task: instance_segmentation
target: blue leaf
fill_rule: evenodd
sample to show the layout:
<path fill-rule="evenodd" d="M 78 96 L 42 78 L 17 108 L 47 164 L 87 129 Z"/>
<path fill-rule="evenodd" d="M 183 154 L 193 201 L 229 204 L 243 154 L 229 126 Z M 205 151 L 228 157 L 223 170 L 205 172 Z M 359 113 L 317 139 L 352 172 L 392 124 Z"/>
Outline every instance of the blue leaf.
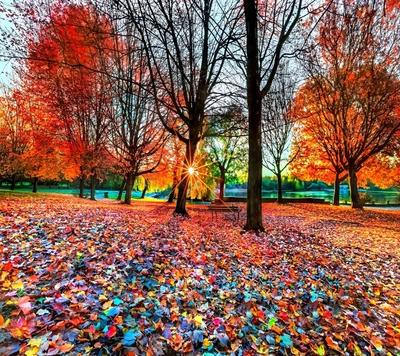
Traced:
<path fill-rule="evenodd" d="M 134 344 L 136 340 L 136 338 L 142 335 L 140 331 L 136 331 L 132 329 L 126 332 L 122 341 L 122 345 L 126 346 L 130 346 Z"/>
<path fill-rule="evenodd" d="M 218 339 L 221 344 L 226 347 L 228 346 L 229 339 L 227 335 L 224 333 L 218 333 L 217 336 Z"/>
<path fill-rule="evenodd" d="M 281 346 L 286 347 L 292 347 L 293 345 L 293 343 L 290 337 L 291 336 L 287 334 L 283 334 L 281 337 L 281 343 L 280 341 Z"/>
<path fill-rule="evenodd" d="M 119 314 L 120 310 L 121 309 L 117 307 L 113 307 L 111 308 L 110 308 L 104 311 L 104 314 L 108 316 L 109 317 L 113 317 Z"/>
<path fill-rule="evenodd" d="M 123 302 L 124 301 L 118 298 L 115 298 L 113 301 L 114 305 L 117 305 L 115 306 L 122 304 Z"/>
<path fill-rule="evenodd" d="M 201 330 L 194 330 L 193 335 L 193 342 L 196 343 L 203 343 L 204 338 L 203 337 L 203 331 Z"/>

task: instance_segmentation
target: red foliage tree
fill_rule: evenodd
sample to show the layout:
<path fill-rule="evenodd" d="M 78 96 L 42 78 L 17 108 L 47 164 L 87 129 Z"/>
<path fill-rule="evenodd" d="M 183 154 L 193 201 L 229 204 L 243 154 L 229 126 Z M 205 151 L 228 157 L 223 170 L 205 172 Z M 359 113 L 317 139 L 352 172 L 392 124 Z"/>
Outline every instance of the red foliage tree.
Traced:
<path fill-rule="evenodd" d="M 396 112 L 399 104 L 399 93 L 400 83 L 396 76 L 399 67 L 398 54 L 398 44 L 395 39 L 400 30 L 398 18 L 394 16 L 384 17 L 376 2 L 357 1 L 353 2 L 341 1 L 341 6 L 334 6 L 319 28 L 317 49 L 311 52 L 306 63 L 306 67 L 311 78 L 301 91 L 302 104 L 299 116 L 305 118 L 303 128 L 309 136 L 316 140 L 333 166 L 337 166 L 334 171 L 339 174 L 339 168 L 348 172 L 352 207 L 357 208 L 362 207 L 357 188 L 357 173 L 370 158 L 387 147 L 400 125 L 400 119 Z"/>
<path fill-rule="evenodd" d="M 29 69 L 30 78 L 41 90 L 42 99 L 59 120 L 59 133 L 64 137 L 66 151 L 70 160 L 69 167 L 78 167 L 78 175 L 81 182 L 79 196 L 83 196 L 83 185 L 87 176 L 91 178 L 91 199 L 95 198 L 95 185 L 102 172 L 108 165 L 107 160 L 109 156 L 106 149 L 106 134 L 110 123 L 112 100 L 109 94 L 111 86 L 108 76 L 104 73 L 104 69 L 107 65 L 107 48 L 111 47 L 107 33 L 107 22 L 90 6 L 69 5 L 49 8 L 48 13 L 49 19 L 41 24 L 36 37 L 32 38 L 29 44 L 29 59 L 27 65 Z"/>

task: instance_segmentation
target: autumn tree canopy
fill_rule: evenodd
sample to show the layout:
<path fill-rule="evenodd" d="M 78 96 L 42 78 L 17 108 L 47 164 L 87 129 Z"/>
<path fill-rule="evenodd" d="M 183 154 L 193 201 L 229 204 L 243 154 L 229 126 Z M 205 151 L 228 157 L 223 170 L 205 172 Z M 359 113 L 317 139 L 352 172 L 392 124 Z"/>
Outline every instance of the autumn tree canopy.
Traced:
<path fill-rule="evenodd" d="M 350 3 L 343 1 L 334 5 L 318 28 L 317 44 L 304 63 L 310 78 L 299 94 L 298 100 L 302 101 L 300 115 L 304 119 L 303 130 L 322 147 L 325 155 L 334 168 L 337 180 L 343 171 L 347 172 L 349 178 L 352 206 L 358 208 L 362 206 L 359 197 L 357 187 L 357 173 L 370 157 L 382 151 L 388 144 L 400 126 L 400 119 L 397 112 L 399 103 L 398 56 L 399 49 L 395 34 L 399 29 L 399 20 L 394 16 L 382 16 L 376 2 L 357 1 Z"/>

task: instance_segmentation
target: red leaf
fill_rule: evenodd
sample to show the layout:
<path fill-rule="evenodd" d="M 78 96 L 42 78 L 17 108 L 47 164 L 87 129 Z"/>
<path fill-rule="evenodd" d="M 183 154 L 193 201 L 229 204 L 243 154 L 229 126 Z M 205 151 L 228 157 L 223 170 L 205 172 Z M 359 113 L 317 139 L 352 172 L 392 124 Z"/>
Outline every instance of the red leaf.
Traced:
<path fill-rule="evenodd" d="M 28 315 L 32 309 L 31 304 L 29 301 L 29 296 L 25 296 L 18 299 L 18 305 L 20 309 L 21 309 L 24 314 L 24 315 Z"/>
<path fill-rule="evenodd" d="M 4 266 L 3 264 L 3 269 L 6 271 L 10 272 L 12 270 L 13 266 L 11 262 L 12 261 L 8 261 Z"/>
<path fill-rule="evenodd" d="M 109 338 L 113 338 L 111 337 L 115 336 L 116 332 L 117 331 L 115 326 L 110 326 L 109 325 L 108 330 L 106 334 Z"/>

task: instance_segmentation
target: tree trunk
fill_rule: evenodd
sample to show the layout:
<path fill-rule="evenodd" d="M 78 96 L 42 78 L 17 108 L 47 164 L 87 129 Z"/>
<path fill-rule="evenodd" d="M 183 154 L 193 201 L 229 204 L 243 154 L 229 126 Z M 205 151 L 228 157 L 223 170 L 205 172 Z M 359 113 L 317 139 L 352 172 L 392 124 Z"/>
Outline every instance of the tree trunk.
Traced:
<path fill-rule="evenodd" d="M 84 196 L 84 190 L 85 176 L 83 176 L 79 178 L 80 180 L 79 195 L 80 198 L 83 198 Z"/>
<path fill-rule="evenodd" d="M 225 181 L 226 173 L 225 175 L 225 170 L 220 168 L 221 172 L 220 183 L 220 189 L 219 198 L 222 203 L 224 200 L 224 193 Z"/>
<path fill-rule="evenodd" d="M 278 192 L 277 203 L 279 204 L 283 204 L 283 200 L 282 183 L 282 176 L 281 172 L 278 172 L 277 177 L 277 184 Z"/>
<path fill-rule="evenodd" d="M 187 169 L 182 171 L 180 184 L 178 190 L 178 195 L 175 209 L 174 214 L 178 214 L 184 216 L 188 216 L 186 209 L 186 200 L 189 181 L 189 177 Z M 186 157 L 185 161 L 189 167 L 192 165 L 195 152 L 196 151 L 197 143 L 191 143 L 191 142 L 186 145 L 186 153 L 185 157 Z"/>
<path fill-rule="evenodd" d="M 261 104 L 260 81 L 258 38 L 257 2 L 253 0 L 244 0 L 245 15 L 247 38 L 247 95 L 248 111 L 249 133 L 249 151 L 248 174 L 247 209 L 247 222 L 243 229 L 251 231 L 264 231 L 262 220 L 262 202 L 261 198 L 262 184 L 262 157 L 261 134 Z"/>
<path fill-rule="evenodd" d="M 357 182 L 356 170 L 354 166 L 353 165 L 349 165 L 348 172 L 349 180 L 349 184 L 351 203 L 351 207 L 355 209 L 363 209 L 363 207 L 359 196 Z"/>
<path fill-rule="evenodd" d="M 32 187 L 32 191 L 33 193 L 37 193 L 38 181 L 38 177 L 34 177 L 33 180 Z"/>
<path fill-rule="evenodd" d="M 14 173 L 11 177 L 11 185 L 10 190 L 13 190 L 11 191 L 15 190 L 16 182 L 16 176 Z"/>
<path fill-rule="evenodd" d="M 145 178 L 145 185 L 141 195 L 140 199 L 144 199 L 145 197 L 146 192 L 148 189 L 148 180 L 149 179 Z"/>
<path fill-rule="evenodd" d="M 177 187 L 178 183 L 177 172 L 177 168 L 175 167 L 173 175 L 173 183 L 171 191 L 168 197 L 168 203 L 172 203 L 175 195 L 175 191 Z"/>
<path fill-rule="evenodd" d="M 122 199 L 122 195 L 126 185 L 126 177 L 124 176 L 122 183 L 120 187 L 119 192 L 117 197 L 117 201 L 118 199 L 119 201 Z"/>
<path fill-rule="evenodd" d="M 340 185 L 341 181 L 339 178 L 339 174 L 336 174 L 335 179 L 334 186 L 334 190 L 333 205 L 335 206 L 339 206 L 340 200 Z"/>
<path fill-rule="evenodd" d="M 168 197 L 168 203 L 172 203 L 175 195 L 175 190 L 177 186 L 177 183 L 174 182 L 170 193 Z"/>
<path fill-rule="evenodd" d="M 133 171 L 129 171 L 127 174 L 125 193 L 125 197 L 124 202 L 129 205 L 131 204 L 132 196 L 132 190 L 134 182 L 134 176 Z"/>
<path fill-rule="evenodd" d="M 96 182 L 97 179 L 96 174 L 94 174 L 91 176 L 90 185 L 90 200 L 96 200 L 95 198 Z"/>

